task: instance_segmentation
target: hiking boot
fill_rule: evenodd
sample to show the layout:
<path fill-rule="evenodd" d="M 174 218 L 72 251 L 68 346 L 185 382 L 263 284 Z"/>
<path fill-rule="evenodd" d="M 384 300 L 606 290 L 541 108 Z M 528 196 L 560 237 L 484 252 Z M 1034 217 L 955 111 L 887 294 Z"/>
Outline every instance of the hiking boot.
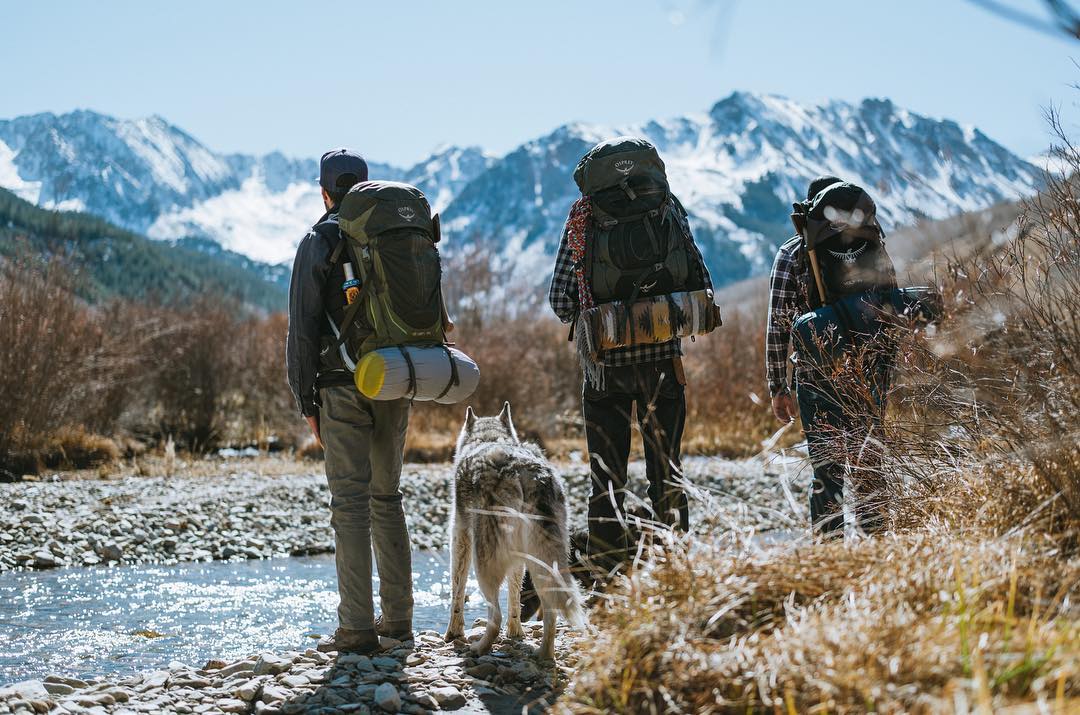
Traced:
<path fill-rule="evenodd" d="M 390 621 L 384 620 L 384 616 L 380 615 L 375 619 L 375 629 L 378 636 L 389 638 L 403 642 L 414 640 L 410 622 L 404 621 Z"/>
<path fill-rule="evenodd" d="M 378 652 L 380 648 L 378 636 L 374 630 L 355 630 L 339 627 L 332 636 L 322 638 L 318 643 L 317 650 L 325 653 L 332 652 L 368 655 Z"/>

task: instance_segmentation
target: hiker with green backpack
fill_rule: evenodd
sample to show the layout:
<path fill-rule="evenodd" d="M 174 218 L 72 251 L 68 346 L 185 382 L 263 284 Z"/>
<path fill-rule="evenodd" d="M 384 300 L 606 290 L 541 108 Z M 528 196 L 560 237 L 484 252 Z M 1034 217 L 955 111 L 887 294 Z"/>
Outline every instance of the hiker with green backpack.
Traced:
<path fill-rule="evenodd" d="M 596 573 L 599 587 L 629 556 L 624 502 L 634 409 L 642 435 L 653 520 L 686 531 L 689 527 L 689 503 L 681 482 L 681 443 L 686 413 L 681 338 L 707 334 L 720 325 L 719 309 L 714 305 L 710 276 L 692 236 L 686 211 L 669 189 L 664 163 L 651 143 L 636 137 L 621 137 L 600 143 L 583 157 L 573 174 L 582 196 L 571 208 L 559 247 L 549 293 L 550 307 L 563 322 L 570 323 L 584 372 L 583 411 L 592 478 L 592 492 L 588 508 L 587 558 Z"/>
<path fill-rule="evenodd" d="M 936 320 L 941 311 L 936 292 L 926 288 L 897 288 L 896 272 L 886 248 L 874 201 L 862 188 L 833 176 L 822 176 L 810 182 L 806 201 L 794 203 L 791 217 L 797 233 L 779 248 L 771 273 L 766 345 L 766 369 L 774 416 L 784 424 L 793 421 L 798 404 L 814 474 L 809 502 L 812 531 L 826 538 L 843 538 L 845 527 L 843 510 L 845 479 L 850 480 L 856 499 L 848 499 L 860 528 L 869 535 L 883 529 L 882 482 L 876 471 L 882 437 L 881 427 L 896 350 L 894 329 Z M 793 375 L 797 398 L 793 398 L 788 365 L 794 363 Z"/>
<path fill-rule="evenodd" d="M 439 224 L 423 194 L 413 186 L 392 182 L 368 181 L 366 161 L 357 153 L 340 148 L 326 153 L 321 160 L 320 181 L 325 212 L 299 244 L 291 278 L 286 358 L 289 383 L 300 410 L 325 453 L 340 600 L 337 632 L 319 643 L 320 651 L 371 653 L 380 649 L 379 636 L 402 640 L 412 639 L 413 607 L 411 549 L 399 484 L 411 405 L 416 400 L 458 401 L 470 395 L 480 377 L 475 363 L 447 343 L 446 334 L 452 327 L 442 300 Z M 380 577 L 381 616 L 375 619 L 372 589 L 372 550 Z"/>

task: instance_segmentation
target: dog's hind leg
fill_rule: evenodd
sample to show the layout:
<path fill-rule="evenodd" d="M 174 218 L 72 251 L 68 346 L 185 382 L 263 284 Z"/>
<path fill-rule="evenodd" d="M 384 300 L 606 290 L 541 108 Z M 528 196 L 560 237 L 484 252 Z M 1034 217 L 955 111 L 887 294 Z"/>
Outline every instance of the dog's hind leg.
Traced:
<path fill-rule="evenodd" d="M 471 650 L 477 654 L 489 653 L 499 633 L 501 626 L 502 614 L 499 602 L 499 591 L 504 575 L 502 565 L 490 562 L 498 559 L 482 561 L 477 557 L 476 572 L 480 589 L 487 603 L 488 609 L 488 620 L 485 633 L 479 641 L 471 646 Z"/>
<path fill-rule="evenodd" d="M 521 623 L 522 608 L 521 601 L 521 594 L 525 571 L 525 566 L 522 562 L 510 568 L 508 584 L 508 606 L 507 637 L 515 639 L 524 637 L 524 632 Z"/>
<path fill-rule="evenodd" d="M 451 585 L 452 598 L 450 619 L 444 637 L 447 642 L 464 636 L 464 621 L 465 589 L 468 577 L 472 552 L 472 541 L 467 517 L 463 515 L 456 515 L 454 520 L 452 542 Z"/>

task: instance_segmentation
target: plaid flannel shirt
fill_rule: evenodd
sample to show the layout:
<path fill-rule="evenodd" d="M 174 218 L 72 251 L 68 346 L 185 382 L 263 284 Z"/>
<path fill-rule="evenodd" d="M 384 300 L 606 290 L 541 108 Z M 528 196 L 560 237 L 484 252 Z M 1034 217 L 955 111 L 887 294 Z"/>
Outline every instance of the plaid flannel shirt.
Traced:
<path fill-rule="evenodd" d="M 800 236 L 794 236 L 783 244 L 778 250 L 770 276 L 769 308 L 766 339 L 766 375 L 771 396 L 789 391 L 788 365 L 791 357 L 791 331 L 796 318 L 811 310 L 801 280 L 798 253 L 801 243 Z"/>
<path fill-rule="evenodd" d="M 555 314 L 564 323 L 571 323 L 579 313 L 579 288 L 571 251 L 567 243 L 567 234 L 564 228 L 556 258 L 555 266 L 549 291 L 549 303 Z M 601 354 L 599 362 L 606 367 L 613 367 L 659 361 L 682 356 L 681 339 L 675 339 L 664 343 L 647 344 L 607 350 Z M 690 255 L 704 275 L 706 286 L 712 288 L 710 275 L 698 248 L 693 241 L 689 239 Z M 681 210 L 678 214 L 687 236 L 691 235 L 688 220 Z"/>

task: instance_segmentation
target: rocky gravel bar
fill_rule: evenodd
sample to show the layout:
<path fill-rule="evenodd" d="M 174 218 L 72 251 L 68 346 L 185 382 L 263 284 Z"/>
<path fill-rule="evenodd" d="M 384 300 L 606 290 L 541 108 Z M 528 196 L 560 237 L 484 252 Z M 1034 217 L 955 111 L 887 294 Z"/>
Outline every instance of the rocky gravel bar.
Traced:
<path fill-rule="evenodd" d="M 177 662 L 164 669 L 116 679 L 81 680 L 55 675 L 0 688 L 0 713 L 71 713 L 133 715 L 156 713 L 260 713 L 264 715 L 368 713 L 401 713 L 424 714 L 448 709 L 468 713 L 517 713 L 540 710 L 561 692 L 574 664 L 575 642 L 588 634 L 560 631 L 555 662 L 536 659 L 542 627 L 539 623 L 525 623 L 525 639 L 499 641 L 490 655 L 474 656 L 466 646 L 483 635 L 483 620 L 479 618 L 463 639 L 447 644 L 437 631 L 418 631 L 414 640 L 403 643 L 383 638 L 384 651 L 374 656 L 325 654 L 312 650 L 278 654 L 266 653 L 234 662 L 211 661 L 198 668 Z"/>
<path fill-rule="evenodd" d="M 373 657 L 305 652 L 264 653 L 233 662 L 212 660 L 201 667 L 174 661 L 165 669 L 133 675 L 78 679 L 62 673 L 0 687 L 0 713 L 76 713 L 137 715 L 143 713 L 319 713 L 426 713 L 450 709 L 466 713 L 540 712 L 561 693 L 590 634 L 559 628 L 555 662 L 542 662 L 535 656 L 543 627 L 538 623 L 525 624 L 526 638 L 500 641 L 491 655 L 475 656 L 466 647 L 482 635 L 484 622 L 479 618 L 464 639 L 447 644 L 436 631 L 420 631 L 410 642 L 384 641 L 384 651 Z M 78 566 L 263 558 L 329 552 L 333 546 L 325 479 L 308 464 L 297 462 L 296 474 L 280 469 L 271 477 L 232 463 L 215 476 L 202 465 L 189 475 L 88 480 L 51 480 L 0 485 L 0 571 Z M 691 498 L 692 520 L 698 530 L 730 529 L 763 531 L 796 529 L 804 518 L 806 473 L 797 475 L 802 460 L 797 457 L 778 457 L 768 461 L 689 458 L 683 467 Z M 410 530 L 416 549 L 446 548 L 452 471 L 450 465 L 407 465 L 401 478 Z M 587 464 L 560 464 L 568 487 L 572 527 L 583 528 L 589 488 Z M 646 494 L 642 464 L 631 466 L 631 491 Z"/>
<path fill-rule="evenodd" d="M 128 477 L 99 480 L 53 480 L 0 484 L 0 571 L 108 564 L 134 564 L 263 558 L 333 552 L 328 489 L 317 464 L 297 462 L 297 467 L 310 473 L 264 475 L 243 469 L 243 459 L 223 467 L 221 476 Z M 683 467 L 693 495 L 692 518 L 702 528 L 712 528 L 718 523 L 764 530 L 793 528 L 797 523 L 796 507 L 803 509 L 806 475 L 794 476 L 799 467 L 797 458 L 733 461 L 710 458 L 688 458 Z M 442 549 L 448 546 L 452 470 L 448 464 L 428 465 L 411 464 L 405 466 L 401 481 L 414 549 Z M 584 528 L 589 488 L 587 464 L 560 464 L 568 486 L 572 528 Z M 631 465 L 631 490 L 644 497 L 645 488 L 642 464 Z M 784 489 L 784 481 L 793 480 L 790 489 Z"/>

